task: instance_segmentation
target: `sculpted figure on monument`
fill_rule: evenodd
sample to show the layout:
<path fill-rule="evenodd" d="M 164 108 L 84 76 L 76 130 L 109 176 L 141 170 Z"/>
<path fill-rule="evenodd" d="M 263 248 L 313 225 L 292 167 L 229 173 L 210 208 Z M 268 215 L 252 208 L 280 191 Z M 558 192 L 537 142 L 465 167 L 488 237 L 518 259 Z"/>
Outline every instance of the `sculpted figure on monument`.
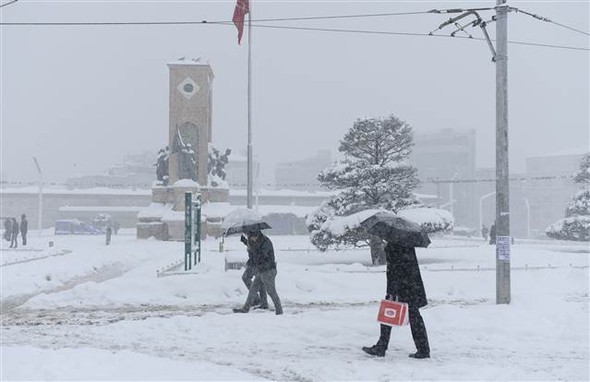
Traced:
<path fill-rule="evenodd" d="M 198 180 L 197 173 L 197 167 L 196 154 L 192 147 L 192 144 L 182 137 L 181 132 L 181 128 L 177 132 L 175 139 L 175 143 L 173 153 L 178 153 L 178 179 L 190 179 L 196 181 Z"/>
<path fill-rule="evenodd" d="M 157 156 L 157 161 L 155 165 L 156 167 L 156 172 L 157 180 L 163 184 L 163 185 L 167 185 L 169 176 L 168 169 L 168 162 L 170 153 L 167 145 L 164 149 L 160 149 Z"/>
<path fill-rule="evenodd" d="M 228 162 L 228 158 L 231 153 L 231 149 L 226 149 L 225 153 L 220 155 L 220 151 L 211 144 L 208 157 L 209 161 L 208 166 L 208 172 L 213 176 L 217 176 L 224 181 L 227 175 L 224 168 Z"/>

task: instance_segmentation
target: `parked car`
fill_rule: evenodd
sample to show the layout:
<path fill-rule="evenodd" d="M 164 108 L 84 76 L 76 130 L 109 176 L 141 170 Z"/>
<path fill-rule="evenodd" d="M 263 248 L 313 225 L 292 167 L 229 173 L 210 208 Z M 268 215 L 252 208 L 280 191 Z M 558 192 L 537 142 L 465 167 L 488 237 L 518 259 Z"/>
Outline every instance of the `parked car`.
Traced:
<path fill-rule="evenodd" d="M 57 220 L 55 223 L 55 235 L 98 235 L 102 233 L 100 230 L 95 228 L 88 224 L 83 222 L 76 219 L 65 219 L 63 220 Z"/>

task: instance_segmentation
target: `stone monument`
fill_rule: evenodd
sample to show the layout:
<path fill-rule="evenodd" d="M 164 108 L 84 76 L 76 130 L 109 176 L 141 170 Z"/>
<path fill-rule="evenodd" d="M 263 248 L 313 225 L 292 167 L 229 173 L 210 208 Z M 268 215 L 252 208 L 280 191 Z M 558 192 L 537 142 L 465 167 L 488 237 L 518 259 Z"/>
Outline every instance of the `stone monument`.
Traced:
<path fill-rule="evenodd" d="M 214 77 L 210 65 L 197 59 L 187 60 L 182 59 L 168 64 L 169 72 L 169 123 L 168 146 L 158 153 L 157 173 L 158 179 L 152 187 L 152 204 L 138 214 L 137 234 L 138 238 L 148 238 L 153 236 L 161 240 L 184 240 L 184 194 L 188 191 L 200 196 L 203 204 L 214 202 L 227 202 L 229 193 L 225 185 L 216 183 L 212 186 L 209 181 L 209 166 L 208 161 L 211 144 L 212 130 L 212 86 Z M 203 234 L 217 234 L 216 230 L 217 222 L 207 220 L 206 215 L 202 228 Z"/>

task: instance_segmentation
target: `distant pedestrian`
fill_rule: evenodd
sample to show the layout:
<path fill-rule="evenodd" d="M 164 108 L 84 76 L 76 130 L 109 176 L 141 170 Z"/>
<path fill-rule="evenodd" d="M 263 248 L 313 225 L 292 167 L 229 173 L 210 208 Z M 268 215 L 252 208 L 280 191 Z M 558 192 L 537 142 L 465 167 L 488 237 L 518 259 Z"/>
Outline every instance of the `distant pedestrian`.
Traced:
<path fill-rule="evenodd" d="M 283 314 L 281 302 L 275 287 L 275 281 L 277 270 L 273 246 L 271 240 L 259 230 L 254 230 L 246 233 L 248 250 L 251 254 L 252 264 L 255 268 L 257 272 L 251 286 L 245 303 L 242 308 L 233 308 L 234 313 L 248 313 L 253 304 L 261 284 L 265 287 L 266 291 L 271 298 L 275 308 L 275 314 L 279 315 Z"/>
<path fill-rule="evenodd" d="M 27 239 L 28 225 L 28 221 L 25 214 L 22 214 L 21 216 L 20 231 L 22 239 L 22 245 L 25 246 L 27 245 Z"/>
<path fill-rule="evenodd" d="M 489 231 L 488 227 L 484 224 L 482 224 L 481 231 L 482 238 L 486 241 L 488 240 Z"/>
<path fill-rule="evenodd" d="M 11 218 L 11 228 L 12 232 L 11 239 L 11 243 L 10 247 L 12 248 L 16 248 L 18 247 L 18 243 L 17 239 L 20 231 L 19 225 L 16 219 L 17 218 Z"/>
<path fill-rule="evenodd" d="M 5 218 L 4 223 L 5 232 L 4 233 L 4 239 L 7 241 L 11 241 L 12 235 L 12 220 L 9 218 Z"/>
<path fill-rule="evenodd" d="M 489 244 L 492 245 L 496 244 L 496 223 L 494 222 L 491 226 L 490 231 L 490 235 Z"/>
<path fill-rule="evenodd" d="M 106 227 L 106 244 L 107 246 L 110 245 L 112 235 L 113 231 L 113 229 L 111 225 L 109 223 Z"/>
<path fill-rule="evenodd" d="M 418 309 L 427 305 L 427 299 L 414 248 L 388 243 L 385 248 L 387 268 L 387 280 L 386 299 L 397 300 L 408 304 L 409 321 L 412 335 L 417 351 L 408 356 L 419 359 L 430 358 L 430 351 L 426 327 Z M 368 354 L 384 358 L 389 343 L 391 332 L 391 326 L 380 324 L 380 336 L 376 345 L 369 347 L 363 347 L 362 350 Z"/>

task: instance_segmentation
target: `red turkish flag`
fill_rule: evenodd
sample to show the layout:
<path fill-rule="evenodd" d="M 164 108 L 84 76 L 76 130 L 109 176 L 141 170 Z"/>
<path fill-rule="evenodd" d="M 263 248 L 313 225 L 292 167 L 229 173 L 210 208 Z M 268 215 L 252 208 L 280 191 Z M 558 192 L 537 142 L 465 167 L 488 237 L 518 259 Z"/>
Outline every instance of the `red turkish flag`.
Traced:
<path fill-rule="evenodd" d="M 238 30 L 238 44 L 240 44 L 243 33 L 244 25 L 245 15 L 249 13 L 249 0 L 237 0 L 232 20 L 234 24 Z"/>

